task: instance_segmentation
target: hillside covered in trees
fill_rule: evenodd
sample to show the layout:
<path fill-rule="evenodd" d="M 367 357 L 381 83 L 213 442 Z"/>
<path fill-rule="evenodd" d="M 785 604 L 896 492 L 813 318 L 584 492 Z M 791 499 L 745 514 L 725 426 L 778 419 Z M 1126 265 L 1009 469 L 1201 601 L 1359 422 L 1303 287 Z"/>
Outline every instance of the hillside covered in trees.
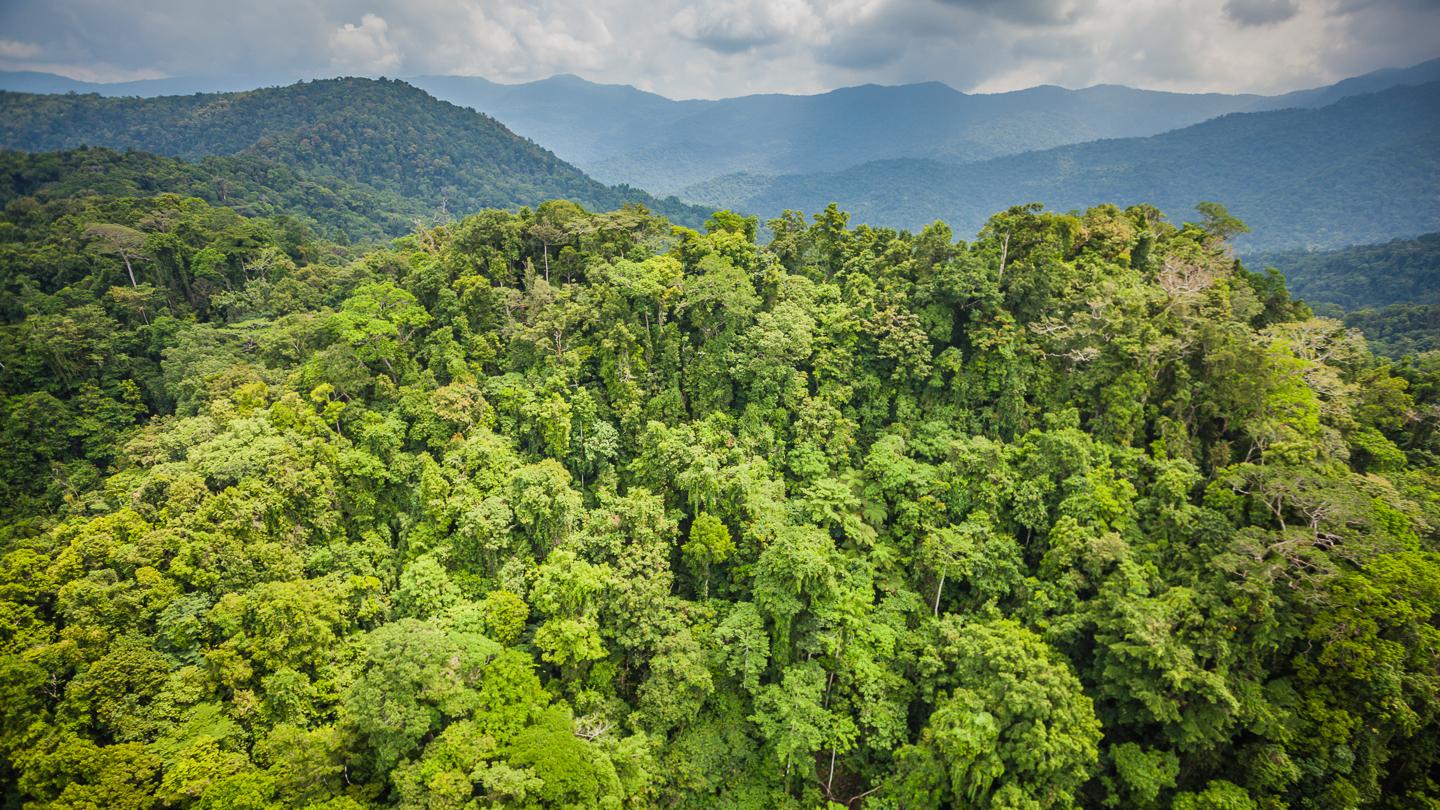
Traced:
<path fill-rule="evenodd" d="M 1289 289 L 1319 313 L 1343 318 L 1346 324 L 1364 331 L 1374 351 L 1396 357 L 1440 349 L 1440 233 L 1430 233 L 1411 240 L 1396 239 L 1382 244 L 1352 246 L 1330 251 L 1294 251 L 1257 254 L 1246 258 L 1250 265 L 1277 269 L 1285 276 Z"/>
<path fill-rule="evenodd" d="M 1259 267 L 1273 267 L 1284 275 L 1291 293 L 1315 305 L 1327 305 L 1350 309 L 1406 303 L 1440 303 L 1440 232 L 1421 235 L 1414 239 L 1398 239 L 1378 244 L 1358 245 L 1327 251 L 1292 251 L 1257 253 L 1246 257 L 1247 263 Z"/>
<path fill-rule="evenodd" d="M 635 188 L 604 186 L 536 144 L 519 137 L 488 116 L 438 100 L 403 82 L 345 77 L 235 93 L 146 98 L 0 93 L 0 148 L 37 152 L 68 150 L 84 146 L 139 150 L 190 161 L 227 156 L 254 159 L 295 175 L 304 183 L 338 188 L 336 193 L 380 199 L 398 196 L 427 212 L 427 221 L 487 207 L 511 208 L 561 197 L 606 210 L 637 202 L 681 222 L 699 226 L 704 213 L 674 200 L 660 201 Z M 256 174 L 255 162 L 222 163 L 224 173 Z M 290 187 L 295 181 L 276 178 L 275 187 Z M 400 207 L 388 202 L 384 211 Z"/>
<path fill-rule="evenodd" d="M 197 198 L 253 217 L 288 218 L 304 224 L 329 240 L 379 242 L 406 234 L 437 216 L 437 212 L 424 202 L 355 182 L 346 182 L 333 177 L 316 178 L 273 161 L 246 155 L 210 157 L 191 162 L 140 151 L 84 147 L 65 151 L 36 153 L 0 150 L 0 207 L 25 198 L 40 202 L 61 202 L 88 197 L 147 197 L 167 192 Z"/>
<path fill-rule="evenodd" d="M 1440 82 L 1346 98 L 1320 109 L 1293 109 L 1227 115 L 1186 128 L 1149 137 L 1101 140 L 961 165 L 918 159 L 877 160 L 837 172 L 773 176 L 745 173 L 719 178 L 683 190 L 680 197 L 700 203 L 772 216 L 785 209 L 817 210 L 834 200 L 868 223 L 915 230 L 940 217 L 966 235 L 980 228 L 993 211 L 1033 200 L 1059 210 L 1082 209 L 1101 203 L 1152 204 L 1173 217 L 1183 217 L 1200 200 L 1221 200 L 1254 230 L 1237 243 L 1246 251 L 1340 247 L 1426 233 L 1440 228 L 1440 199 L 1434 191 L 1440 172 Z"/>
<path fill-rule="evenodd" d="M 0 802 L 27 808 L 918 808 L 1419 808 L 1440 801 L 1440 364 L 1433 353 L 1397 365 L 1371 355 L 1362 336 L 1290 299 L 1279 276 L 1249 272 L 1226 244 L 1241 225 L 1215 205 L 1195 224 L 1174 224 L 1148 205 L 1060 214 L 1022 206 L 994 214 L 971 243 L 937 222 L 916 234 L 852 223 L 834 207 L 767 223 L 721 211 L 695 231 L 632 208 L 597 215 L 568 202 L 479 213 L 365 251 L 321 242 L 292 219 L 251 217 L 191 197 L 95 194 L 11 199 L 0 228 Z M 339 172 L 331 142 L 315 132 L 312 165 Z M 229 142 L 268 148 L 254 130 Z"/>

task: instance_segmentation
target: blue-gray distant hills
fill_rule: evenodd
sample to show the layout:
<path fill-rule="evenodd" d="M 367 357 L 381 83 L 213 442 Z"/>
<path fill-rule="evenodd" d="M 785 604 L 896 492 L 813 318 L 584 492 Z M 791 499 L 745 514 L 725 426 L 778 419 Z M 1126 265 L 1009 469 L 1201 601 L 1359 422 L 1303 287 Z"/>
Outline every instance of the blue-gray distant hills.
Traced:
<path fill-rule="evenodd" d="M 480 77 L 416 76 L 405 80 L 438 98 L 486 113 L 604 183 L 626 183 L 663 196 L 723 175 L 833 172 L 875 160 L 915 158 L 962 163 L 1106 138 L 1146 136 L 1196 124 L 1227 113 L 1328 105 L 1344 97 L 1440 80 L 1440 58 L 1413 67 L 1378 71 L 1325 87 L 1274 96 L 1154 92 L 1109 84 L 1076 90 L 1047 86 L 995 94 L 967 94 L 937 82 L 895 86 L 865 85 L 814 95 L 759 94 L 716 100 L 673 100 L 629 86 L 598 84 L 568 74 L 521 84 L 500 84 Z M 95 93 L 112 96 L 150 96 L 238 90 L 288 82 L 272 78 L 168 78 L 112 84 L 85 83 L 47 74 L 0 72 L 0 89 L 37 93 Z"/>
<path fill-rule="evenodd" d="M 963 235 L 972 234 L 995 210 L 1036 200 L 1061 211 L 1103 203 L 1152 203 L 1178 220 L 1190 215 L 1197 201 L 1219 200 L 1254 230 L 1239 241 L 1247 249 L 1341 246 L 1420 234 L 1440 228 L 1440 86 L 1439 82 L 1347 98 L 1327 107 L 1233 114 L 1157 136 L 1096 141 L 962 165 L 915 159 L 875 161 L 837 172 L 775 176 L 744 174 L 720 178 L 687 189 L 681 196 L 711 207 L 729 207 L 768 216 L 786 209 L 815 210 L 836 201 L 859 222 L 912 229 L 942 218 Z"/>
<path fill-rule="evenodd" d="M 1200 199 L 1221 201 L 1255 229 L 1240 242 L 1245 250 L 1331 247 L 1411 236 L 1440 228 L 1437 216 L 1437 59 L 1410 68 L 1379 71 L 1324 87 L 1276 96 L 1162 93 L 1108 85 L 1075 90 L 1046 86 L 1008 93 L 966 95 L 940 83 L 851 87 L 813 96 L 755 95 L 719 100 L 672 100 L 628 86 L 596 84 L 570 75 L 510 86 L 474 77 L 415 77 L 406 81 L 427 92 L 417 94 L 401 83 L 310 83 L 304 104 L 291 103 L 306 85 L 234 95 L 143 100 L 78 96 L 47 105 L 34 95 L 8 101 L 5 144 L 27 150 L 68 148 L 81 144 L 139 148 L 189 159 L 204 155 L 259 156 L 314 176 L 363 184 L 431 209 L 462 211 L 477 205 L 513 205 L 561 194 L 598 207 L 640 200 L 686 223 L 703 220 L 697 209 L 649 196 L 676 193 L 687 202 L 769 216 L 786 209 L 816 210 L 833 201 L 870 224 L 912 228 L 943 218 L 967 237 L 996 209 L 1036 200 L 1061 210 L 1102 201 L 1154 203 L 1175 218 L 1185 218 Z M 46 93 L 76 92 L 140 97 L 216 87 L 222 80 L 165 79 L 95 86 L 43 74 L 0 73 L 0 86 Z M 200 148 L 185 139 L 202 128 L 186 111 L 226 110 L 228 126 L 204 131 L 204 139 L 227 141 Z M 331 88 L 326 108 L 303 122 L 276 124 L 286 111 L 304 110 L 320 88 Z M 363 108 L 363 126 L 335 152 L 336 133 L 360 125 L 356 108 Z M 386 88 L 390 101 L 375 103 L 378 88 Z M 467 114 L 436 99 L 484 112 Z M 272 137 L 256 140 L 257 121 Z"/>
<path fill-rule="evenodd" d="M 625 182 L 664 195 L 728 173 L 781 174 L 835 171 L 874 160 L 911 157 L 961 163 L 1106 138 L 1147 136 L 1199 123 L 1227 113 L 1327 105 L 1347 96 L 1440 80 L 1439 58 L 1410 68 L 1378 71 L 1321 88 L 1276 96 L 1168 93 L 1105 85 L 1076 90 L 1047 86 L 994 94 L 965 94 L 938 82 L 896 86 L 865 85 L 814 95 L 761 94 L 709 101 L 675 101 L 628 86 L 595 84 L 571 75 L 534 82 L 508 86 L 473 77 L 417 77 L 408 80 L 442 99 L 488 113 L 606 183 Z"/>

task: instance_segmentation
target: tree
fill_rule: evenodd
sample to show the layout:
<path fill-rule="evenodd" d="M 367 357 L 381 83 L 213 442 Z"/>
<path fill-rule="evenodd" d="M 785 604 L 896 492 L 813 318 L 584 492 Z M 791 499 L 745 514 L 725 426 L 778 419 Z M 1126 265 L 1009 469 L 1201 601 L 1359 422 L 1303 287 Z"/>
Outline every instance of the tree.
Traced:
<path fill-rule="evenodd" d="M 696 576 L 702 580 L 702 598 L 708 598 L 711 566 L 725 561 L 734 552 L 734 544 L 729 531 L 722 521 L 708 513 L 700 512 L 692 521 L 689 532 L 689 538 L 682 548 L 682 552 Z"/>
<path fill-rule="evenodd" d="M 361 360 L 382 362 L 395 380 L 400 380 L 394 363 L 401 360 L 406 345 L 418 330 L 430 322 L 431 317 L 412 294 L 387 281 L 361 285 L 343 304 L 331 321 L 340 338 L 354 347 Z"/>
<path fill-rule="evenodd" d="M 1230 214 L 1224 205 L 1209 201 L 1198 203 L 1195 208 L 1202 216 L 1201 224 L 1205 231 L 1217 240 L 1223 242 L 1229 242 L 1237 235 L 1250 232 L 1250 228 L 1241 221 Z"/>
<path fill-rule="evenodd" d="M 84 236 L 93 240 L 102 253 L 120 257 L 124 264 L 133 289 L 139 287 L 131 261 L 142 257 L 147 238 L 145 234 L 127 226 L 110 223 L 98 223 L 87 226 Z"/>
<path fill-rule="evenodd" d="M 360 738 L 374 770 L 381 775 L 417 751 L 421 742 L 453 721 L 464 717 L 482 706 L 479 687 L 486 667 L 500 651 L 499 645 L 477 634 L 450 632 L 414 619 L 404 619 L 378 627 L 366 637 L 361 667 L 357 678 L 340 699 L 344 724 Z"/>
<path fill-rule="evenodd" d="M 951 802 L 980 807 L 1000 807 L 1028 803 L 1038 807 L 1070 807 L 1097 763 L 1100 725 L 1078 679 L 1059 655 L 1036 635 L 1010 620 L 966 621 L 947 617 L 940 625 L 940 656 L 949 670 L 939 683 L 955 683 L 954 690 L 940 696 L 919 744 L 931 760 L 944 771 Z"/>

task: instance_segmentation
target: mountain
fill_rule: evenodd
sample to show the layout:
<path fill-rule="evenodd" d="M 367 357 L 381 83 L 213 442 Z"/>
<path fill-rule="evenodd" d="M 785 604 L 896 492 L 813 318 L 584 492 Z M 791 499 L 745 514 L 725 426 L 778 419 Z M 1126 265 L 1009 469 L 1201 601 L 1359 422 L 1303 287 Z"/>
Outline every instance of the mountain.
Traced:
<path fill-rule="evenodd" d="M 1328 107 L 1228 115 L 1184 129 L 1145 138 L 1103 140 L 961 165 L 910 159 L 871 162 L 839 172 L 769 177 L 734 175 L 685 190 L 686 199 L 770 217 L 784 209 L 816 209 L 832 201 L 869 223 L 915 229 L 939 217 L 966 235 L 980 228 L 991 211 L 1036 200 L 1061 211 L 1107 202 L 1122 204 L 1152 203 L 1174 217 L 1185 217 L 1199 200 L 1219 200 L 1255 230 L 1238 242 L 1246 250 L 1341 246 L 1435 231 L 1440 217 L 1440 82 L 1348 98 Z"/>
<path fill-rule="evenodd" d="M 1329 105 L 1341 98 L 1440 79 L 1439 59 L 1409 68 L 1378 71 L 1324 87 L 1276 96 L 1166 93 L 1105 84 L 1076 90 L 1047 86 L 994 94 L 965 94 L 938 82 L 893 86 L 864 85 L 813 95 L 758 94 L 718 100 L 673 100 L 626 85 L 598 84 L 569 74 L 521 84 L 501 84 L 480 77 L 420 76 L 405 80 L 441 99 L 491 115 L 516 133 L 535 141 L 604 183 L 624 183 L 666 194 L 731 173 L 782 174 L 834 172 L 874 160 L 915 158 L 958 164 L 1099 139 L 1147 136 L 1199 123 L 1227 113 Z M 79 92 L 113 96 L 149 96 L 234 90 L 275 83 L 275 79 L 170 78 L 110 84 L 86 83 L 47 74 L 0 71 L 0 89 L 49 93 Z"/>
<path fill-rule="evenodd" d="M 1253 254 L 1244 258 L 1251 268 L 1268 267 L 1283 272 L 1290 292 L 1309 303 L 1318 314 L 1344 318 L 1345 325 L 1362 330 L 1374 352 L 1395 357 L 1440 349 L 1440 231 L 1409 239 L 1398 239 L 1379 244 L 1359 245 L 1326 251 L 1290 251 Z"/>
<path fill-rule="evenodd" d="M 474 77 L 421 76 L 409 80 L 435 96 L 485 112 L 606 182 L 626 182 L 665 194 L 722 175 L 739 172 L 778 174 L 836 171 L 876 159 L 915 158 L 961 163 L 1105 138 L 1145 136 L 1192 125 L 1226 113 L 1326 105 L 1347 96 L 1440 79 L 1440 58 L 1411 68 L 1376 72 L 1323 88 L 1278 96 L 1167 93 L 1104 85 L 1075 90 L 1049 86 L 996 94 L 965 94 L 938 82 L 895 86 L 865 85 L 814 95 L 754 95 L 711 101 L 674 101 L 627 86 L 595 84 L 570 75 L 508 86 Z"/>
<path fill-rule="evenodd" d="M 962 163 L 1097 138 L 1158 132 L 1252 106 L 1260 97 L 1161 93 L 1106 86 L 1076 91 L 1046 86 L 1010 93 L 971 96 L 937 82 L 896 86 L 863 85 L 810 96 L 766 94 L 711 101 L 673 101 L 624 86 L 598 85 L 565 75 L 522 85 L 497 85 L 487 80 L 458 77 L 418 77 L 412 81 L 437 96 L 490 114 L 601 179 L 624 182 L 667 193 L 704 180 L 733 172 L 786 173 L 835 170 L 877 159 L 913 156 Z"/>
<path fill-rule="evenodd" d="M 1293 92 L 1263 99 L 1254 106 L 1254 111 L 1300 107 L 1316 107 L 1327 106 L 1347 97 L 1378 92 L 1394 87 L 1420 85 L 1440 80 L 1440 57 L 1406 68 L 1383 69 L 1343 80 L 1329 86 Z"/>
<path fill-rule="evenodd" d="M 292 84 L 298 77 L 288 76 L 182 77 L 135 80 L 119 82 L 89 82 L 49 73 L 34 71 L 0 71 L 0 90 L 16 92 L 53 94 L 58 93 L 95 94 L 114 97 L 150 97 L 201 93 L 234 92 L 260 87 Z"/>
<path fill-rule="evenodd" d="M 242 156 L 267 161 L 326 183 L 359 184 L 424 204 L 428 210 L 463 212 L 488 207 L 511 208 L 563 197 L 593 208 L 610 209 L 637 202 L 681 222 L 698 224 L 706 213 L 673 200 L 661 201 L 638 189 L 604 186 L 533 142 L 521 138 L 490 117 L 436 99 L 413 86 L 398 81 L 349 78 L 317 81 L 237 93 L 145 98 L 0 93 L 0 147 L 34 152 L 71 149 L 84 145 L 141 150 L 191 161 L 215 156 Z"/>
<path fill-rule="evenodd" d="M 164 193 L 199 198 L 253 217 L 287 216 L 304 223 L 328 240 L 373 242 L 403 235 L 413 230 L 415 222 L 433 219 L 434 209 L 421 201 L 332 177 L 319 179 L 271 161 L 244 155 L 205 158 L 193 162 L 137 151 L 118 152 L 107 148 L 81 148 L 67 151 L 34 153 L 0 150 L 0 208 L 21 197 L 31 197 L 42 203 L 53 200 L 102 197 L 151 197 Z"/>
<path fill-rule="evenodd" d="M 1328 251 L 1308 250 L 1260 253 L 1244 256 L 1246 263 L 1254 267 L 1272 267 L 1283 273 L 1291 293 L 1314 305 L 1323 304 L 1348 309 L 1404 303 L 1440 303 L 1440 231 L 1410 239 L 1397 239 L 1379 244 L 1356 245 Z"/>

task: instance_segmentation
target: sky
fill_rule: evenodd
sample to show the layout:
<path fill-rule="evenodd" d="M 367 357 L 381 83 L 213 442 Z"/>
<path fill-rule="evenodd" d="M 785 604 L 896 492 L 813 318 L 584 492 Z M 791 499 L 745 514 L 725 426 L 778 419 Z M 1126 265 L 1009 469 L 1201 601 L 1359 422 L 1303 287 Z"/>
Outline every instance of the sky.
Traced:
<path fill-rule="evenodd" d="M 762 92 L 810 93 L 863 83 L 893 84 L 937 80 L 968 92 L 995 92 L 1051 83 L 1076 88 L 1105 82 L 1159 90 L 1275 93 L 1318 86 L 1380 68 L 1402 67 L 1440 56 L 1440 0 L 645 0 L 133 0 L 0 0 L 0 69 L 47 71 L 93 82 L 172 77 L 264 77 L 277 80 L 342 75 L 402 77 L 429 74 L 475 75 L 515 83 L 569 72 L 594 81 L 630 84 L 674 98 L 716 98 Z"/>

